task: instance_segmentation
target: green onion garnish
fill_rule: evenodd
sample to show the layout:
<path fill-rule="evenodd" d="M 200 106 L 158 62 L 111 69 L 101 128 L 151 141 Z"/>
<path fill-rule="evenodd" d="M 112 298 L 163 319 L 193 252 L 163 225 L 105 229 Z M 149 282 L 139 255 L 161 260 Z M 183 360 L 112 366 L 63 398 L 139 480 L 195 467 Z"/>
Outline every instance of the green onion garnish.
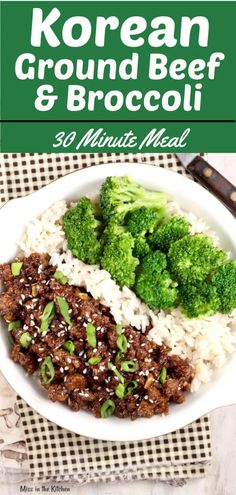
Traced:
<path fill-rule="evenodd" d="M 121 334 L 123 330 L 123 326 L 121 324 L 117 324 L 116 326 L 116 330 L 118 334 Z"/>
<path fill-rule="evenodd" d="M 115 410 L 115 403 L 111 400 L 106 400 L 101 407 L 100 412 L 102 418 L 106 418 L 112 415 Z"/>
<path fill-rule="evenodd" d="M 135 381 L 129 381 L 127 382 L 118 384 L 115 390 L 117 397 L 122 399 L 127 397 L 131 395 L 134 390 L 138 387 L 138 383 Z"/>
<path fill-rule="evenodd" d="M 108 362 L 108 369 L 112 371 L 117 378 L 119 379 L 121 383 L 124 383 L 124 378 L 121 374 L 117 369 L 115 365 L 110 362 Z"/>
<path fill-rule="evenodd" d="M 120 359 L 123 354 L 122 351 L 118 351 L 118 352 L 115 357 L 115 361 L 121 360 Z"/>
<path fill-rule="evenodd" d="M 120 334 L 117 339 L 116 344 L 118 348 L 119 348 L 122 353 L 125 353 L 127 350 L 128 345 L 127 340 L 124 334 Z"/>
<path fill-rule="evenodd" d="M 22 327 L 22 322 L 19 320 L 11 322 L 8 325 L 8 331 L 13 331 L 11 330 L 17 329 Z"/>
<path fill-rule="evenodd" d="M 165 383 L 167 375 L 167 371 L 166 367 L 163 367 L 161 370 L 159 377 L 159 382 L 163 385 Z"/>
<path fill-rule="evenodd" d="M 64 341 L 63 348 L 67 351 L 72 355 L 74 354 L 75 349 L 75 345 L 72 340 L 67 340 L 65 343 Z"/>
<path fill-rule="evenodd" d="M 98 356 L 93 356 L 95 357 L 91 357 L 88 361 L 89 364 L 92 365 L 96 365 L 100 363 L 102 359 L 102 358 Z"/>
<path fill-rule="evenodd" d="M 23 263 L 21 262 L 13 262 L 11 265 L 11 271 L 13 276 L 19 276 L 20 274 Z"/>
<path fill-rule="evenodd" d="M 29 346 L 32 340 L 32 338 L 29 332 L 25 332 L 21 335 L 20 339 L 20 343 L 22 347 L 27 349 Z"/>
<path fill-rule="evenodd" d="M 72 326 L 72 322 L 70 318 L 69 311 L 69 306 L 65 298 L 61 297 L 57 297 L 57 300 L 58 304 L 61 314 L 63 317 L 65 322 L 70 326 Z"/>
<path fill-rule="evenodd" d="M 54 278 L 60 283 L 63 285 L 65 285 L 68 281 L 68 277 L 65 276 L 61 271 L 57 270 L 54 274 Z"/>
<path fill-rule="evenodd" d="M 88 323 L 86 327 L 86 334 L 88 343 L 91 347 L 96 348 L 97 343 L 96 334 L 96 330 L 94 326 L 90 323 Z"/>
<path fill-rule="evenodd" d="M 138 387 L 138 382 L 134 380 L 133 381 L 129 381 L 125 383 L 125 397 L 127 397 L 132 394 L 134 390 Z"/>
<path fill-rule="evenodd" d="M 50 324 L 54 317 L 55 313 L 55 308 L 54 301 L 50 301 L 45 307 L 41 318 L 41 323 L 40 330 L 41 332 L 45 332 L 48 328 L 50 325 Z"/>
<path fill-rule="evenodd" d="M 122 361 L 121 364 L 121 369 L 126 372 L 134 372 L 138 370 L 139 369 L 139 365 L 138 362 L 130 361 Z"/>
<path fill-rule="evenodd" d="M 55 370 L 50 356 L 47 356 L 42 363 L 40 367 L 40 373 L 45 384 L 48 384 L 52 382 L 54 378 L 55 374 Z"/>
<path fill-rule="evenodd" d="M 115 391 L 115 395 L 116 393 L 117 397 L 121 399 L 124 398 L 125 389 L 125 385 L 123 383 L 119 383 L 116 388 Z"/>

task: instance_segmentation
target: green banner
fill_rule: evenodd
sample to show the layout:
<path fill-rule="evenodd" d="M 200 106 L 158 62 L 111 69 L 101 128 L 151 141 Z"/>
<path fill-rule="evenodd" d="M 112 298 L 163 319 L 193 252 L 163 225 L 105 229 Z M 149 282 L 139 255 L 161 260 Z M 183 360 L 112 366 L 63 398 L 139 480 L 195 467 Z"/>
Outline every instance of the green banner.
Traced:
<path fill-rule="evenodd" d="M 227 152 L 236 151 L 235 98 L 236 75 L 235 66 L 236 59 L 235 2 L 108 2 L 2 2 L 1 37 L 2 54 L 1 59 L 2 80 L 1 91 L 1 152 L 32 152 L 133 151 L 193 151 L 197 150 Z"/>

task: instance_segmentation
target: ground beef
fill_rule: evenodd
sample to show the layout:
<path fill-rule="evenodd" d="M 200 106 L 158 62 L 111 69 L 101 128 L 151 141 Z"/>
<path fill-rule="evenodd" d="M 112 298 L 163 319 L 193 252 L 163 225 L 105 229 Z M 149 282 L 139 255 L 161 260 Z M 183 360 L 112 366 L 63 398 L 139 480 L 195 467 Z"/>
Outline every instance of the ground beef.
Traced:
<path fill-rule="evenodd" d="M 158 345 L 131 326 L 122 329 L 121 333 L 127 344 L 127 349 L 121 352 L 117 345 L 119 330 L 109 310 L 82 289 L 68 284 L 62 285 L 54 278 L 55 268 L 49 265 L 49 257 L 35 253 L 22 260 L 23 264 L 19 276 L 12 276 L 10 264 L 0 265 L 0 279 L 3 283 L 4 290 L 0 295 L 0 313 L 7 322 L 19 321 L 17 327 L 11 331 L 13 346 L 10 354 L 13 361 L 21 365 L 29 375 L 38 371 L 41 383 L 47 392 L 49 400 L 65 403 L 74 411 L 85 409 L 99 417 L 101 416 L 101 408 L 109 399 L 115 407 L 114 414 L 120 418 L 150 417 L 156 414 L 167 414 L 170 402 L 181 403 L 190 387 L 193 371 L 188 361 L 172 355 L 167 347 Z M 54 308 L 47 329 L 41 329 L 42 316 L 48 302 L 54 303 Z M 95 345 L 88 342 L 86 330 L 88 323 L 93 324 L 96 340 Z M 60 308 L 58 297 L 63 299 L 68 311 L 67 319 Z M 28 346 L 24 347 L 22 343 L 22 336 L 26 331 L 29 335 Z M 120 397 L 117 389 L 118 385 L 125 387 L 126 393 L 125 397 Z M 124 362 L 129 362 L 138 369 L 124 370 Z M 159 378 L 164 367 L 166 374 L 164 381 Z M 73 324 L 68 325 L 68 316 Z M 133 383 L 133 390 L 129 388 Z"/>

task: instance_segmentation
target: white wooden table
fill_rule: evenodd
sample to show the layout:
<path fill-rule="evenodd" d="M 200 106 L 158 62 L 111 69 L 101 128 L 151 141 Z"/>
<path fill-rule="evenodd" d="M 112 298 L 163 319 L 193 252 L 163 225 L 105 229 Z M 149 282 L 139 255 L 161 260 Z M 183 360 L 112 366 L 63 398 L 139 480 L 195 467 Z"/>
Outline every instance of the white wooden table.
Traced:
<path fill-rule="evenodd" d="M 236 406 L 232 406 L 215 411 L 211 414 L 212 428 L 212 463 L 208 475 L 205 479 L 189 481 L 183 487 L 173 487 L 160 482 L 156 483 L 152 481 L 144 481 L 129 483 L 106 484 L 98 483 L 79 487 L 66 484 L 57 484 L 61 493 L 70 493 L 70 495 L 128 495 L 132 492 L 136 495 L 230 495 L 236 495 Z M 209 154 L 209 160 L 212 164 L 236 185 L 236 154 Z M 20 489 L 20 482 L 17 486 L 3 480 L 2 487 L 0 485 L 1 495 L 16 495 L 23 492 Z M 8 394 L 7 387 L 1 386 L 1 399 L 3 399 L 8 403 Z M 46 493 L 41 485 L 39 493 Z M 19 438 L 11 439 L 11 442 L 19 441 Z M 63 491 L 63 487 L 68 489 L 71 491 Z M 26 483 L 27 488 L 33 487 Z M 1 421 L 0 423 L 0 432 L 1 430 Z"/>

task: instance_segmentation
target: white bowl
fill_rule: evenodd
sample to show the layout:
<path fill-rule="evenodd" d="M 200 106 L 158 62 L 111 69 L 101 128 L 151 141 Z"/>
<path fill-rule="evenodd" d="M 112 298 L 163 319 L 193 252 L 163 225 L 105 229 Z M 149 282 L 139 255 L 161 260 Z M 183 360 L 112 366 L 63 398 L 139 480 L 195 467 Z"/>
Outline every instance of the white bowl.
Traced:
<path fill-rule="evenodd" d="M 223 248 L 230 251 L 236 258 L 236 221 L 224 206 L 203 188 L 197 184 L 176 173 L 150 165 L 128 164 L 109 164 L 85 169 L 68 175 L 54 182 L 35 193 L 26 197 L 10 201 L 0 211 L 0 230 L 2 234 L 0 246 L 0 263 L 7 262 L 14 258 L 18 250 L 17 244 L 24 230 L 26 223 L 31 219 L 39 215 L 52 204 L 61 199 L 75 199 L 81 196 L 98 191 L 101 184 L 107 176 L 116 175 L 130 175 L 138 182 L 147 188 L 166 192 L 169 197 L 177 201 L 183 209 L 190 211 L 203 218 L 219 235 Z M 236 368 L 236 353 L 225 366 L 215 372 L 211 382 L 202 386 L 199 392 L 187 395 L 186 400 L 183 404 L 171 406 L 169 416 L 156 415 L 149 419 L 141 418 L 132 422 L 128 419 L 120 419 L 113 417 L 105 419 L 97 419 L 85 411 L 74 412 L 64 405 L 48 401 L 46 393 L 34 378 L 26 376 L 24 370 L 10 359 L 8 337 L 5 324 L 1 321 L 0 344 L 0 369 L 13 389 L 33 408 L 39 413 L 53 422 L 73 432 L 98 439 L 128 441 L 144 439 L 168 433 L 186 425 L 204 414 L 218 407 L 236 403 L 236 388 L 235 384 Z"/>

